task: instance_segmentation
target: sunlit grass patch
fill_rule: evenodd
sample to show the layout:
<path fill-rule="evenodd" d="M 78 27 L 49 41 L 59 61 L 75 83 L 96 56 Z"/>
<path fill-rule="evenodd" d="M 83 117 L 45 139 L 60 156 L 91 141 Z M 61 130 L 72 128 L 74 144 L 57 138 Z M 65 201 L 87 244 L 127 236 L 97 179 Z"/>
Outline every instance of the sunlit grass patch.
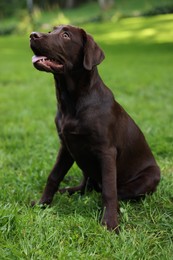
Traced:
<path fill-rule="evenodd" d="M 97 32 L 92 25 L 93 24 L 85 26 L 89 31 L 94 32 L 96 39 L 105 43 L 111 44 L 112 42 L 115 44 L 120 42 L 124 44 L 124 43 L 140 41 L 143 43 L 172 43 L 173 33 L 173 15 L 172 14 L 168 15 L 164 15 L 155 17 L 144 18 L 144 17 L 129 18 L 123 19 L 117 22 L 106 22 L 100 25 L 100 30 L 97 28 Z M 103 32 L 100 35 L 100 31 Z"/>

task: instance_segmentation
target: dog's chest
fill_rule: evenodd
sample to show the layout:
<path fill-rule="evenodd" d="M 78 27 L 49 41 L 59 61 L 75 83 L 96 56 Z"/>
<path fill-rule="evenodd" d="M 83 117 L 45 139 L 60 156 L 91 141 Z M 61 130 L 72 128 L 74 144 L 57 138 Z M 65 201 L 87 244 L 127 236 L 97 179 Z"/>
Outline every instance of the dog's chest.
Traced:
<path fill-rule="evenodd" d="M 80 120 L 72 117 L 67 116 L 65 117 L 61 117 L 58 121 L 58 127 L 60 139 L 63 141 L 71 153 L 73 155 L 78 157 L 79 154 L 83 154 L 84 151 L 88 151 L 90 149 L 90 145 L 92 138 L 92 134 L 91 136 L 92 131 L 91 127 L 86 124 L 87 123 L 82 121 L 84 120 Z"/>
<path fill-rule="evenodd" d="M 81 169 L 85 172 L 87 172 L 88 176 L 95 176 L 98 181 L 100 177 L 95 174 L 99 172 L 98 168 L 97 155 L 96 149 L 97 147 L 96 143 L 98 138 L 96 133 L 87 122 L 84 123 L 83 121 L 75 119 L 65 118 L 67 119 L 63 118 L 59 121 L 59 135 L 62 142 L 66 147 L 73 158 Z"/>

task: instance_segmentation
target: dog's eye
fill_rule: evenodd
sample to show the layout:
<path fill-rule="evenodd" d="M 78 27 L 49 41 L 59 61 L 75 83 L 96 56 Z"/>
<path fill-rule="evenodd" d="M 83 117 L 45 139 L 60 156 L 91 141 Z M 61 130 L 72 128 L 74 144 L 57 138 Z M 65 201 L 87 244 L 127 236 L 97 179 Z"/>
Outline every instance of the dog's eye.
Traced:
<path fill-rule="evenodd" d="M 70 38 L 69 33 L 67 32 L 63 32 L 62 36 L 64 36 L 62 37 L 67 39 Z"/>

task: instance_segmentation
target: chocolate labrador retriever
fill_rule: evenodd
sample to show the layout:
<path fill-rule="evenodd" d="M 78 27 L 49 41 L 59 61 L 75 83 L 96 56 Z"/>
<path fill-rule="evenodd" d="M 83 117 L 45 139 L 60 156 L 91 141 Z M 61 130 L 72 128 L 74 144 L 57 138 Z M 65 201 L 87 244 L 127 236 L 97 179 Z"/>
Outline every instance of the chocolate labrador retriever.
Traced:
<path fill-rule="evenodd" d="M 98 73 L 97 65 L 101 63 L 104 58 L 104 53 L 96 43 L 91 36 L 86 33 L 83 29 L 68 25 L 69 26 L 59 26 L 49 33 L 32 32 L 30 36 L 30 44 L 34 54 L 32 61 L 36 69 L 52 73 L 55 79 L 56 95 L 58 103 L 58 111 L 55 120 L 58 133 L 61 141 L 61 145 L 56 162 L 48 178 L 47 183 L 40 201 L 41 204 L 51 204 L 54 194 L 58 191 L 59 185 L 75 161 L 83 173 L 83 181 L 79 186 L 60 190 L 62 193 L 67 191 L 71 194 L 77 191 L 93 190 L 100 191 L 102 196 L 104 211 L 104 215 L 102 219 L 103 224 L 110 230 L 114 230 L 118 233 L 118 200 L 125 199 L 136 199 L 155 191 L 160 179 L 160 170 L 146 141 L 143 134 L 135 123 L 120 105 L 116 102 L 112 93 L 104 84 Z"/>

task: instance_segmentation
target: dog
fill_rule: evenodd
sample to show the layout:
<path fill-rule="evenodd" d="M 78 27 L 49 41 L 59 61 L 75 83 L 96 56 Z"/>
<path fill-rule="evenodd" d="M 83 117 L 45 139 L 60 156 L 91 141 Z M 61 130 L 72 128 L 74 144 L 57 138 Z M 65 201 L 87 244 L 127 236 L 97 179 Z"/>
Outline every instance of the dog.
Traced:
<path fill-rule="evenodd" d="M 118 234 L 119 230 L 118 214 L 119 210 L 118 200 L 126 200 L 137 199 L 154 192 L 160 180 L 160 170 L 142 132 L 133 120 L 115 99 L 111 91 L 103 82 L 98 73 L 97 66 L 102 62 L 105 57 L 103 52 L 94 39 L 81 28 L 69 25 L 62 25 L 54 28 L 50 33 L 32 32 L 30 36 L 30 45 L 33 52 L 32 62 L 35 68 L 41 71 L 49 72 L 53 74 L 55 80 L 56 96 L 58 103 L 58 110 L 55 121 L 61 144 L 55 164 L 47 179 L 47 183 L 39 203 L 45 205 L 51 204 L 55 193 L 59 190 L 60 193 L 67 192 L 70 194 L 79 191 L 83 194 L 86 190 L 90 191 L 95 190 L 102 193 L 103 211 L 102 224 L 106 226 L 108 230 L 115 230 Z M 59 189 L 59 184 L 72 166 L 75 161 L 83 173 L 83 180 L 78 187 Z"/>

